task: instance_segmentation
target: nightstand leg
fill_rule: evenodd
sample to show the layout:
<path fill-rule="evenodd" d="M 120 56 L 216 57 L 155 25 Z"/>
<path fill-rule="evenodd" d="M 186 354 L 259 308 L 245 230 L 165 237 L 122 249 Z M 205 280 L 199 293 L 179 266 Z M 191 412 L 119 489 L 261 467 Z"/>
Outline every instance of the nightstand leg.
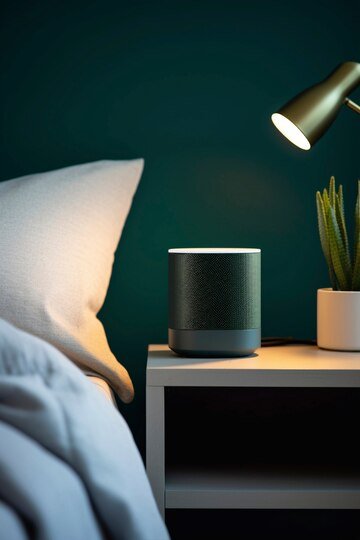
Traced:
<path fill-rule="evenodd" d="M 149 480 L 160 512 L 164 519 L 165 514 L 165 426 L 164 403 L 164 387 L 148 386 L 146 388 L 146 467 Z"/>

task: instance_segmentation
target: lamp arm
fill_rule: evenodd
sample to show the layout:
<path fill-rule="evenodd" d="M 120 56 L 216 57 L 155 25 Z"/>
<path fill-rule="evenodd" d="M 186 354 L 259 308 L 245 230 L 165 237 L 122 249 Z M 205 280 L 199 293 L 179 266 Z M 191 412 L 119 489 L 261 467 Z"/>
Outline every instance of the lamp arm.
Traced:
<path fill-rule="evenodd" d="M 352 110 L 359 114 L 360 114 L 360 105 L 357 104 L 348 98 L 345 98 L 344 103 L 346 105 Z"/>

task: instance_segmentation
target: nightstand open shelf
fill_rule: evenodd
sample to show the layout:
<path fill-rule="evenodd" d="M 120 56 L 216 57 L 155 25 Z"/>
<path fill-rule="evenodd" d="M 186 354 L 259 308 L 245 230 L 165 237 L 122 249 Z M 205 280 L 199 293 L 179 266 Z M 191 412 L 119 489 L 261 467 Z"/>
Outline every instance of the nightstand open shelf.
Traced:
<path fill-rule="evenodd" d="M 152 345 L 149 349 L 147 373 L 147 471 L 160 510 L 163 515 L 166 509 L 360 509 L 360 469 L 357 464 L 354 430 L 351 425 L 354 406 L 360 413 L 360 354 L 323 351 L 311 346 L 293 346 L 265 348 L 252 357 L 233 359 L 194 359 L 177 357 L 165 345 Z M 303 450 L 297 450 L 299 441 L 307 437 L 311 440 Z M 239 444 L 236 430 L 230 426 L 235 426 L 241 435 Z"/>
<path fill-rule="evenodd" d="M 358 509 L 360 493 L 360 472 L 354 474 L 348 471 L 339 471 L 293 470 L 277 468 L 262 468 L 255 467 L 242 470 L 211 471 L 184 469 L 171 470 L 166 474 L 165 491 L 165 508 L 182 509 L 310 509 Z"/>

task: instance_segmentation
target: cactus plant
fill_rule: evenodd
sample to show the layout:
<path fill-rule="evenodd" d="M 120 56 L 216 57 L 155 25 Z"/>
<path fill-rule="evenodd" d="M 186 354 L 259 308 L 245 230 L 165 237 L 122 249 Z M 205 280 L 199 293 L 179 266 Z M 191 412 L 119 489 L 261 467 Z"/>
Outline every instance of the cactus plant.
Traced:
<path fill-rule="evenodd" d="M 360 291 L 360 179 L 358 182 L 358 191 L 355 212 L 355 224 L 354 245 L 353 254 L 350 250 L 344 211 L 343 189 L 341 185 L 336 193 L 335 177 L 330 177 L 329 191 L 325 188 L 322 194 L 318 191 L 316 194 L 316 199 L 320 240 L 322 248 L 329 271 L 330 280 L 333 290 L 348 291 Z"/>

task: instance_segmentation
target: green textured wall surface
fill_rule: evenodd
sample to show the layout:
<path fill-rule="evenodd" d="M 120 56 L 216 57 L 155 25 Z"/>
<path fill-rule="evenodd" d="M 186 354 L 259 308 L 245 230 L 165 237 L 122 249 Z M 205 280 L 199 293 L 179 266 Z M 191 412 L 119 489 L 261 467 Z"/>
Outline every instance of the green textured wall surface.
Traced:
<path fill-rule="evenodd" d="M 333 173 L 344 185 L 346 199 L 352 201 L 359 169 L 360 118 L 344 107 L 333 127 L 308 154 L 291 147 L 272 127 L 269 114 L 299 91 L 326 76 L 337 64 L 345 60 L 360 60 L 359 33 L 360 5 L 355 1 L 252 1 L 110 2 L 105 0 L 67 3 L 51 1 L 11 2 L 2 3 L 1 32 L 1 117 L 0 172 L 3 179 L 98 159 L 145 158 L 145 171 L 119 247 L 107 300 L 101 313 L 114 354 L 127 366 L 133 378 L 137 394 L 133 404 L 121 407 L 142 450 L 144 441 L 144 388 L 147 343 L 167 341 L 167 251 L 168 247 L 208 246 L 260 247 L 262 251 L 262 326 L 264 335 L 316 336 L 316 288 L 329 284 L 317 237 L 314 193 Z M 360 101 L 360 92 L 355 92 L 352 99 Z"/>

